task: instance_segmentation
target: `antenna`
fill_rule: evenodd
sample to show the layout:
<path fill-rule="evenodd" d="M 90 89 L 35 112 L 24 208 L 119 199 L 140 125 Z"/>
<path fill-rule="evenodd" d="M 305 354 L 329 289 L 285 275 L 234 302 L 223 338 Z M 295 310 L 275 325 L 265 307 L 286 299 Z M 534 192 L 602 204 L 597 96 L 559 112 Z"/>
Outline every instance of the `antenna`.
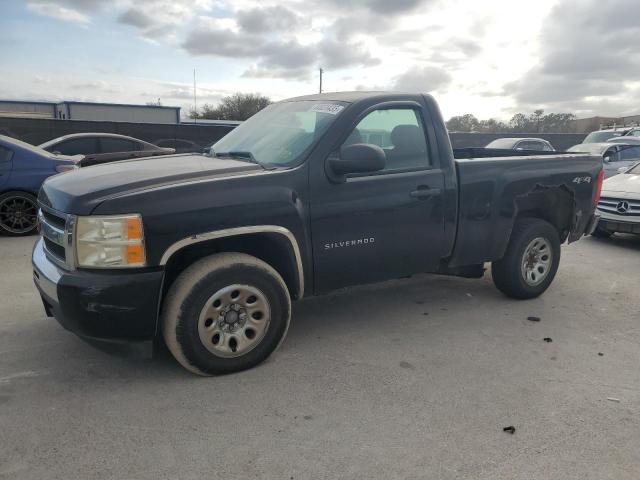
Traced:
<path fill-rule="evenodd" d="M 196 70 L 194 67 L 193 74 L 193 86 L 194 106 L 194 123 L 197 123 L 197 104 L 196 83 Z"/>
<path fill-rule="evenodd" d="M 319 70 L 319 92 L 321 95 L 322 91 L 322 87 L 323 73 L 323 68 L 320 67 Z"/>

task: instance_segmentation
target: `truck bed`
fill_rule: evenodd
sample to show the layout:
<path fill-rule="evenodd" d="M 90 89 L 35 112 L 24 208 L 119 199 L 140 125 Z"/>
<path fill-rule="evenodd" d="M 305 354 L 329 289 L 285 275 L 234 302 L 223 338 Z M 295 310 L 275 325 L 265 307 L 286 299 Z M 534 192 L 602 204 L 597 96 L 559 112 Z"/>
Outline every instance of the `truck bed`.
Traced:
<path fill-rule="evenodd" d="M 533 155 L 519 150 L 518 155 L 513 155 L 478 158 L 477 156 L 455 160 L 458 183 L 458 212 L 456 240 L 449 262 L 449 266 L 463 266 L 481 261 L 488 262 L 501 258 L 507 245 L 515 217 L 526 212 L 530 205 L 543 205 L 551 223 L 566 222 L 571 226 L 562 240 L 575 241 L 584 233 L 593 207 L 593 185 L 602 167 L 601 158 L 582 154 L 551 152 Z M 494 149 L 461 149 L 468 153 L 473 151 L 482 155 L 487 154 Z M 562 205 L 573 205 L 573 208 L 557 208 Z M 560 202 L 568 196 L 572 199 L 568 202 Z"/>
<path fill-rule="evenodd" d="M 550 151 L 526 150 L 501 149 L 478 147 L 469 147 L 467 148 L 463 148 L 453 149 L 454 159 L 473 159 L 493 157 L 507 157 L 530 156 L 541 156 L 566 154 L 566 152 Z"/>

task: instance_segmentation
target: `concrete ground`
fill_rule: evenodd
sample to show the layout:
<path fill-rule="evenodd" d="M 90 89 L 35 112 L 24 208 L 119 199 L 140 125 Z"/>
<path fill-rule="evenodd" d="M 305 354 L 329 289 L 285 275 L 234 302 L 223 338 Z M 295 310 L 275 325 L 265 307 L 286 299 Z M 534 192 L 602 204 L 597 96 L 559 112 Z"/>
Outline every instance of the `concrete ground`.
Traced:
<path fill-rule="evenodd" d="M 32 283 L 29 256 L 34 239 L 0 239 L 0 479 L 353 479 L 640 479 L 640 238 L 620 237 L 609 240 L 587 238 L 565 248 L 559 273 L 548 293 L 533 301 L 514 301 L 501 296 L 494 288 L 489 275 L 483 281 L 429 276 L 352 289 L 295 304 L 291 332 L 280 350 L 262 366 L 243 373 L 215 378 L 198 378 L 183 370 L 166 354 L 155 360 L 122 359 L 93 349 L 46 317 Z M 503 427 L 515 425 L 515 434 L 503 433 Z M 541 317 L 539 322 L 527 321 L 528 316 Z"/>

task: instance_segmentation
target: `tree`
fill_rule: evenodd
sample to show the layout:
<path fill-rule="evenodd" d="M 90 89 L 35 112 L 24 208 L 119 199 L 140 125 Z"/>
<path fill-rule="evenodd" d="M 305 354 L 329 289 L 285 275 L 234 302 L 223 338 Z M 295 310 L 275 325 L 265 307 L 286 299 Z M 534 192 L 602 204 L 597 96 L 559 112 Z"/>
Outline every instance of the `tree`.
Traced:
<path fill-rule="evenodd" d="M 573 131 L 572 121 L 576 118 L 574 114 L 562 113 L 550 113 L 545 115 L 543 110 L 539 109 L 528 115 L 521 113 L 517 113 L 511 118 L 507 124 L 494 119 L 478 120 L 474 115 L 470 114 L 452 117 L 446 124 L 449 131 L 465 132 L 478 131 L 476 132 L 495 133 L 568 133 Z"/>
<path fill-rule="evenodd" d="M 230 96 L 223 97 L 217 106 L 206 104 L 198 111 L 192 110 L 189 115 L 190 118 L 203 119 L 228 120 L 235 120 L 242 121 L 247 119 L 270 104 L 271 100 L 267 97 L 256 93 L 252 94 L 236 93 Z"/>
<path fill-rule="evenodd" d="M 446 126 L 449 131 L 466 132 L 476 131 L 479 124 L 478 119 L 474 115 L 470 114 L 464 114 L 466 115 L 452 117 L 449 121 L 446 122 Z"/>
<path fill-rule="evenodd" d="M 146 102 L 146 105 L 149 106 L 162 106 L 162 104 L 160 98 L 158 98 L 157 101 L 150 101 Z"/>

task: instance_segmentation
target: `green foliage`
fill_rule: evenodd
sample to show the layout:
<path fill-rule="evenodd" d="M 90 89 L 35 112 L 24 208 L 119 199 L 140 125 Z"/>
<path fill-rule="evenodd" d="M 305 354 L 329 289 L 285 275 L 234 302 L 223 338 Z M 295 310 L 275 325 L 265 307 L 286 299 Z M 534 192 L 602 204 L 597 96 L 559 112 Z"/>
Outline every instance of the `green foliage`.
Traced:
<path fill-rule="evenodd" d="M 550 113 L 545 115 L 543 110 L 538 109 L 528 116 L 522 113 L 517 113 L 506 123 L 494 119 L 482 120 L 478 120 L 473 114 L 467 114 L 460 116 L 454 116 L 445 123 L 449 131 L 462 132 L 508 133 L 564 133 L 572 131 L 571 121 L 576 119 L 575 114 L 559 113 Z"/>
<path fill-rule="evenodd" d="M 197 111 L 191 111 L 188 118 L 223 120 L 233 120 L 242 121 L 247 119 L 270 104 L 271 100 L 267 97 L 259 94 L 250 94 L 236 93 L 230 96 L 223 97 L 218 105 L 205 104 L 202 108 Z"/>

